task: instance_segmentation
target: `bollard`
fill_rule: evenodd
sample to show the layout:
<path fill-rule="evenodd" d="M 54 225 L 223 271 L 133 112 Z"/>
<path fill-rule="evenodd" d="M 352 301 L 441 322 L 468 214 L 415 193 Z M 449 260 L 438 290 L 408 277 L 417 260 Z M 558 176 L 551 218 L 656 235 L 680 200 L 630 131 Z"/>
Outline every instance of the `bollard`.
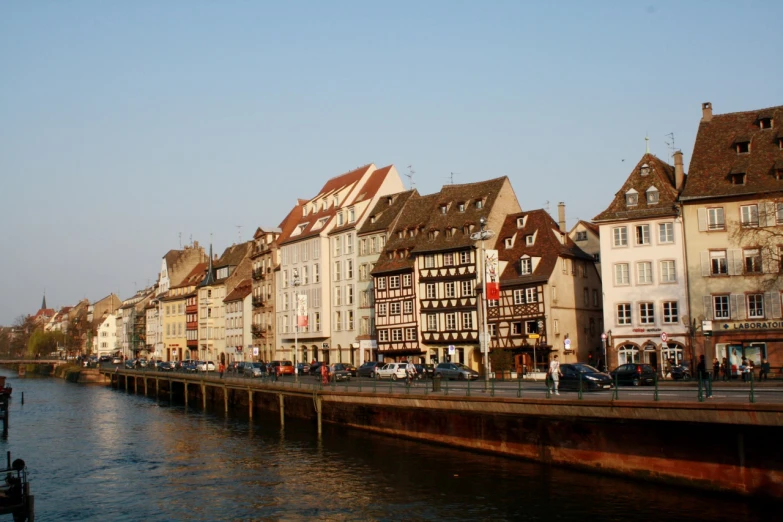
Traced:
<path fill-rule="evenodd" d="M 358 377 L 359 385 L 359 390 L 357 391 L 361 392 L 362 390 L 362 382 L 363 382 L 361 378 L 357 376 Z"/>
<path fill-rule="evenodd" d="M 446 381 L 445 390 L 444 394 L 447 395 L 449 394 L 449 380 L 447 377 Z"/>
<path fill-rule="evenodd" d="M 579 374 L 579 382 L 578 395 L 578 399 L 581 400 L 583 399 L 583 375 L 580 371 Z"/>
<path fill-rule="evenodd" d="M 754 372 L 751 371 L 749 374 L 750 378 L 750 387 L 749 402 L 751 403 L 755 403 L 754 384 Z"/>
<path fill-rule="evenodd" d="M 657 371 L 654 377 L 654 401 L 659 401 L 658 384 Z"/>
<path fill-rule="evenodd" d="M 373 378 L 373 393 L 376 393 L 377 389 L 377 377 Z"/>
<path fill-rule="evenodd" d="M 522 394 L 522 377 L 518 378 L 518 384 L 517 397 L 520 398 L 521 398 Z"/>
<path fill-rule="evenodd" d="M 697 396 L 698 402 L 704 402 L 704 396 L 703 387 L 702 376 L 700 372 L 698 382 L 698 394 Z"/>
<path fill-rule="evenodd" d="M 471 380 L 472 379 L 468 378 L 467 383 L 467 387 L 466 396 L 470 396 L 471 394 Z"/>
<path fill-rule="evenodd" d="M 612 398 L 612 400 L 619 400 L 618 377 L 616 373 L 615 372 L 614 380 L 615 380 L 613 393 Z"/>
<path fill-rule="evenodd" d="M 438 373 L 433 376 L 432 389 L 433 392 L 437 392 L 441 391 L 441 387 L 442 375 Z"/>
<path fill-rule="evenodd" d="M 493 398 L 495 395 L 495 378 L 492 378 L 491 381 L 491 392 L 490 394 Z"/>
<path fill-rule="evenodd" d="M 547 399 L 551 398 L 552 394 L 551 391 L 551 387 L 549 379 L 547 378 L 545 382 L 546 384 L 546 397 Z"/>
<path fill-rule="evenodd" d="M 389 394 L 393 394 L 393 382 L 395 382 L 391 379 L 389 379 Z"/>

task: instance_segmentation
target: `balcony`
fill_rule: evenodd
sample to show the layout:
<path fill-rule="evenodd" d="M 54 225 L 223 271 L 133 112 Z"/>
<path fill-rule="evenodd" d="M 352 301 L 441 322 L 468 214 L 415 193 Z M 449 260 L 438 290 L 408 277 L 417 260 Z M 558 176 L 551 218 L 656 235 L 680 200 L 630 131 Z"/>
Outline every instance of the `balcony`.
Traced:
<path fill-rule="evenodd" d="M 252 271 L 252 278 L 255 280 L 263 280 L 265 277 L 264 269 L 262 268 L 257 268 Z"/>
<path fill-rule="evenodd" d="M 266 330 L 265 326 L 257 324 L 253 324 L 251 327 L 251 332 L 254 338 L 255 337 L 261 337 L 265 335 Z"/>
<path fill-rule="evenodd" d="M 251 306 L 256 307 L 260 307 L 264 306 L 264 299 L 259 296 L 253 297 Z"/>

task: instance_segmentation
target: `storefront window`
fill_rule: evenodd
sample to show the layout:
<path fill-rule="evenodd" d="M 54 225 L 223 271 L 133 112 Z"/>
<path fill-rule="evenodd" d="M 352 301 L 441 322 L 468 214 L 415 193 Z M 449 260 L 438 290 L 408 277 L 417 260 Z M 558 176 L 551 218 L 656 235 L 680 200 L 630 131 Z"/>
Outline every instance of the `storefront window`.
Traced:
<path fill-rule="evenodd" d="M 637 347 L 633 345 L 628 344 L 626 345 L 622 345 L 618 351 L 618 365 L 621 365 L 629 363 L 640 363 L 639 352 Z"/>

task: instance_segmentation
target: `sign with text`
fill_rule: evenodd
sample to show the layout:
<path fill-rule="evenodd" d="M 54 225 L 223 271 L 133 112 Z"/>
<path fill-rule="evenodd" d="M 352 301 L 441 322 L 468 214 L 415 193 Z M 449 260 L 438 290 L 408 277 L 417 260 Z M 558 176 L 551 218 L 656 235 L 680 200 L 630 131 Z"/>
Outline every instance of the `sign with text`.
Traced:
<path fill-rule="evenodd" d="M 296 303 L 297 325 L 299 327 L 308 327 L 307 304 L 307 294 L 298 294 L 296 297 Z"/>
<path fill-rule="evenodd" d="M 487 296 L 486 297 L 487 300 L 499 300 L 500 296 L 499 285 L 499 276 L 498 272 L 499 268 L 498 257 L 498 250 L 485 250 L 485 276 Z"/>

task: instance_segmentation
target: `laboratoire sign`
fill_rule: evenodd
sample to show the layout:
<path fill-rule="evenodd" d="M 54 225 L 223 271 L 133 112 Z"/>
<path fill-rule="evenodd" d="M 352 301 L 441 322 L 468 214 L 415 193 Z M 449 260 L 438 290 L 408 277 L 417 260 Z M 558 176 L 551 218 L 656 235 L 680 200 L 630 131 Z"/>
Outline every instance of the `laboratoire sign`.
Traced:
<path fill-rule="evenodd" d="M 715 323 L 714 329 L 717 330 L 731 331 L 742 330 L 759 330 L 783 328 L 783 320 L 776 320 L 774 321 L 739 322 L 719 323 Z"/>

